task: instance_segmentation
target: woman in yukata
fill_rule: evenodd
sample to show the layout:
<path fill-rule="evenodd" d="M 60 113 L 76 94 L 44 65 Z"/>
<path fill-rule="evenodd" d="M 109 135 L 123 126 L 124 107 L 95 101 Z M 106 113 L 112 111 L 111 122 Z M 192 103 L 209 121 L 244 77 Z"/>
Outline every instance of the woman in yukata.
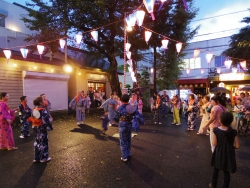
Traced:
<path fill-rule="evenodd" d="M 187 124 L 188 126 L 187 130 L 193 131 L 194 129 L 195 131 L 196 125 L 196 121 L 199 110 L 197 100 L 196 102 L 194 94 L 190 94 L 189 96 L 188 107 L 187 111 L 188 115 L 188 120 Z"/>
<path fill-rule="evenodd" d="M 162 124 L 161 119 L 162 121 L 162 102 L 161 98 L 159 94 L 157 94 L 157 95 L 154 108 L 155 110 L 154 118 L 155 120 L 154 124 Z"/>
<path fill-rule="evenodd" d="M 2 92 L 0 95 L 0 150 L 14 150 L 18 149 L 15 145 L 14 140 L 13 133 L 12 129 L 11 124 L 14 120 L 15 119 L 15 115 L 14 114 L 15 110 L 10 110 L 10 109 L 6 102 L 9 100 L 9 94 L 5 92 Z"/>
<path fill-rule="evenodd" d="M 104 108 L 104 111 L 108 111 L 109 122 L 109 126 L 111 126 L 115 123 L 114 118 L 116 114 L 115 112 L 117 108 L 118 103 L 117 100 L 114 99 L 114 95 L 112 93 L 110 97 L 110 98 L 105 101 L 101 106 L 101 108 Z"/>
<path fill-rule="evenodd" d="M 52 121 L 49 114 L 46 109 L 47 108 L 44 108 L 45 103 L 42 97 L 37 97 L 33 102 L 33 103 L 35 107 L 32 113 L 32 118 L 31 116 L 28 120 L 33 123 L 32 124 L 33 128 L 34 126 L 34 136 L 35 140 L 34 145 L 34 158 L 33 163 L 39 162 L 44 163 L 49 161 L 52 159 L 49 157 L 48 146 L 48 135 L 47 131 L 49 126 L 51 125 L 51 121 Z"/>

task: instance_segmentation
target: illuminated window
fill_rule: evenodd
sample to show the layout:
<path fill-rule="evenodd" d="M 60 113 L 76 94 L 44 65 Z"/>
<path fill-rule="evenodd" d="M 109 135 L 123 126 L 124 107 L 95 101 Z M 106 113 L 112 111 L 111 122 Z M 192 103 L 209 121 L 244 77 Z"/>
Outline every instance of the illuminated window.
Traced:
<path fill-rule="evenodd" d="M 187 59 L 182 60 L 185 62 L 183 66 L 184 69 L 189 69 L 187 68 L 193 69 L 197 69 L 201 68 L 201 60 L 199 56 L 198 58 L 194 59 L 195 58 Z"/>

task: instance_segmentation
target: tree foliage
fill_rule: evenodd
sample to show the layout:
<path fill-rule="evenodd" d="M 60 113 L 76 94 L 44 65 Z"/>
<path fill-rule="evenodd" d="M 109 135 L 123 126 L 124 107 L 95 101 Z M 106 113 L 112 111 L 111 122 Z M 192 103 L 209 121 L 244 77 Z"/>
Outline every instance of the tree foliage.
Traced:
<path fill-rule="evenodd" d="M 250 72 L 250 17 L 245 17 L 241 22 L 248 24 L 248 25 L 240 29 L 239 33 L 235 34 L 230 37 L 231 38 L 229 46 L 229 48 L 223 52 L 223 55 L 231 57 L 234 65 L 236 65 L 240 62 L 238 61 L 247 60 L 248 63 L 247 64 L 248 71 Z M 235 58 L 237 59 L 234 59 Z"/>
<path fill-rule="evenodd" d="M 99 59 L 106 59 L 110 64 L 108 77 L 112 90 L 117 91 L 120 95 L 120 86 L 117 73 L 117 64 L 116 57 L 123 53 L 124 37 L 124 24 L 123 19 L 125 13 L 131 13 L 139 7 L 147 12 L 144 6 L 142 6 L 142 0 L 54 0 L 50 0 L 48 4 L 40 0 L 31 0 L 33 3 L 26 3 L 28 12 L 28 16 L 23 17 L 23 20 L 30 29 L 36 33 L 27 38 L 27 41 L 33 41 L 40 42 L 54 40 L 63 37 L 68 37 L 73 40 L 69 44 L 74 46 L 74 39 L 73 34 L 81 32 L 83 35 L 81 49 L 88 54 L 92 55 Z M 189 11 L 185 12 L 182 0 L 169 0 L 164 5 L 161 11 L 156 11 L 160 4 L 160 0 L 155 9 L 155 21 L 151 20 L 150 14 L 146 13 L 145 22 L 144 26 L 164 35 L 185 43 L 194 35 L 195 31 L 190 29 L 188 25 L 191 19 L 195 17 L 196 11 L 192 7 L 192 0 L 187 0 L 189 7 Z M 142 59 L 141 51 L 146 50 L 150 47 L 160 46 L 162 37 L 158 35 L 153 35 L 148 46 L 144 40 L 144 29 L 136 26 L 132 32 L 128 33 L 128 40 L 131 44 L 132 57 L 137 61 Z M 178 65 L 181 55 L 175 58 L 175 43 L 170 43 L 169 48 L 163 58 L 165 65 L 164 69 L 171 69 L 175 67 L 176 71 L 171 71 L 171 75 L 165 74 L 160 69 L 159 74 L 159 84 L 167 86 L 165 81 L 174 78 L 178 76 L 173 77 L 172 73 L 174 72 L 178 75 Z M 52 41 L 46 45 L 52 56 L 57 52 L 58 46 L 58 41 Z M 91 38 L 90 31 L 97 28 L 99 38 L 97 43 Z M 175 66 L 170 66 L 170 64 L 178 64 Z"/>

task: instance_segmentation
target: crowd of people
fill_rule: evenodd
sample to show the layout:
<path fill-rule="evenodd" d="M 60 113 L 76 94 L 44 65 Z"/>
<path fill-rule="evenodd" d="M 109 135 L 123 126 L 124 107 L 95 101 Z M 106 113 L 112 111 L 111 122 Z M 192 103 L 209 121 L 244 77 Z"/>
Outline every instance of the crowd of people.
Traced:
<path fill-rule="evenodd" d="M 177 94 L 171 100 L 165 91 L 162 96 L 155 92 L 153 99 L 154 124 L 162 124 L 162 119 L 169 116 L 170 109 L 173 114 L 173 120 L 172 125 L 181 126 L 180 116 L 182 107 L 187 123 L 187 131 L 195 131 L 197 127 L 197 119 L 202 117 L 200 125 L 198 130 L 197 135 L 210 135 L 211 150 L 213 155 L 211 164 L 214 168 L 211 187 L 216 187 L 219 169 L 224 171 L 224 183 L 225 187 L 229 187 L 230 177 L 230 173 L 234 173 L 236 170 L 235 149 L 239 148 L 237 133 L 242 126 L 247 122 L 246 120 L 250 114 L 250 96 L 245 97 L 245 93 L 241 93 L 239 98 L 235 99 L 233 108 L 232 101 L 223 94 L 217 93 L 213 97 L 205 96 L 199 100 L 194 94 L 190 94 L 187 101 L 180 100 Z M 102 121 L 102 133 L 104 136 L 108 128 L 108 123 L 110 127 L 117 122 L 119 126 L 120 145 L 122 155 L 121 160 L 125 162 L 129 160 L 131 155 L 131 138 L 132 128 L 138 131 L 138 127 L 144 123 L 142 115 L 143 104 L 141 96 L 139 92 L 134 93 L 130 96 L 125 93 L 120 99 L 114 91 L 107 100 L 101 101 L 100 93 L 96 94 L 90 90 L 85 96 L 83 91 L 78 91 L 77 95 L 73 98 L 69 104 L 70 107 L 76 110 L 76 119 L 77 125 L 84 124 L 85 118 L 85 113 L 87 113 L 95 99 L 95 106 L 104 109 L 104 113 L 100 118 Z M 34 108 L 30 108 L 27 103 L 28 99 L 27 96 L 20 97 L 20 104 L 18 108 L 11 110 L 6 103 L 9 99 L 9 94 L 3 92 L 0 96 L 0 150 L 14 150 L 19 149 L 15 146 L 11 124 L 12 124 L 15 118 L 15 112 L 18 112 L 21 125 L 20 128 L 20 138 L 25 138 L 30 136 L 30 126 L 32 126 L 34 133 L 34 158 L 33 162 L 46 162 L 50 161 L 48 142 L 48 131 L 53 129 L 52 123 L 53 119 L 50 112 L 51 104 L 43 93 L 33 101 Z M 236 130 L 231 127 L 234 117 L 236 120 Z"/>
<path fill-rule="evenodd" d="M 2 92 L 0 95 L 0 150 L 6 150 L 10 151 L 19 149 L 15 145 L 12 128 L 11 124 L 12 124 L 15 119 L 15 112 L 18 112 L 21 125 L 20 128 L 20 138 L 23 139 L 30 136 L 30 126 L 32 126 L 34 133 L 34 158 L 33 162 L 40 162 L 42 163 L 50 161 L 51 159 L 49 155 L 48 138 L 48 131 L 53 130 L 52 123 L 53 120 L 50 113 L 51 104 L 49 100 L 46 98 L 45 94 L 41 94 L 40 96 L 35 98 L 33 102 L 35 108 L 31 109 L 27 104 L 28 100 L 27 96 L 20 97 L 20 103 L 19 107 L 13 110 L 10 109 L 7 103 L 10 97 L 8 93 Z"/>

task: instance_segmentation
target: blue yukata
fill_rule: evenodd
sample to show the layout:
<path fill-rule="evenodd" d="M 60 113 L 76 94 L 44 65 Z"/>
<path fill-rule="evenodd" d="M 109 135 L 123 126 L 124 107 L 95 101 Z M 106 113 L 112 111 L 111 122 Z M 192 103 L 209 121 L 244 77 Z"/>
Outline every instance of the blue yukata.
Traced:
<path fill-rule="evenodd" d="M 21 103 L 19 106 L 19 118 L 21 125 L 20 130 L 21 134 L 20 137 L 23 137 L 21 138 L 28 136 L 30 136 L 30 122 L 27 121 L 30 116 L 31 118 L 31 113 L 32 111 L 27 104 Z"/>
<path fill-rule="evenodd" d="M 117 115 L 119 118 L 119 129 L 120 145 L 122 156 L 123 159 L 127 159 L 131 154 L 131 142 L 132 124 L 133 114 L 128 114 L 126 108 L 128 104 L 123 104 L 122 107 L 121 105 L 117 111 Z"/>
<path fill-rule="evenodd" d="M 134 130 L 135 131 L 138 133 L 139 131 L 140 125 L 144 124 L 144 119 L 142 115 L 139 111 L 135 111 L 132 122 L 132 127 Z"/>
<path fill-rule="evenodd" d="M 109 120 L 108 115 L 104 114 L 100 117 L 102 121 L 102 126 L 103 130 L 107 131 L 106 130 L 108 129 L 108 125 L 107 127 Z"/>
<path fill-rule="evenodd" d="M 104 110 L 104 111 L 108 111 L 108 117 L 111 124 L 115 123 L 114 122 L 114 118 L 116 114 L 115 111 L 116 111 L 116 107 L 118 104 L 119 103 L 115 100 L 111 98 L 107 100 L 100 106 L 105 109 Z"/>
<path fill-rule="evenodd" d="M 37 119 L 33 117 L 30 118 L 30 122 L 31 121 L 34 128 L 34 136 L 35 140 L 34 145 L 34 160 L 37 161 L 46 160 L 49 158 L 48 145 L 48 135 L 47 128 L 50 124 L 51 126 L 50 117 L 50 116 L 46 109 L 42 107 L 39 107 L 35 109 L 38 110 L 40 114 L 40 117 Z"/>
<path fill-rule="evenodd" d="M 85 118 L 85 110 L 87 103 L 86 105 L 86 101 L 84 97 L 85 96 L 79 95 L 75 97 L 70 103 L 70 104 L 74 110 L 75 107 L 76 111 L 76 118 L 77 124 L 81 124 L 80 123 L 84 124 Z"/>

